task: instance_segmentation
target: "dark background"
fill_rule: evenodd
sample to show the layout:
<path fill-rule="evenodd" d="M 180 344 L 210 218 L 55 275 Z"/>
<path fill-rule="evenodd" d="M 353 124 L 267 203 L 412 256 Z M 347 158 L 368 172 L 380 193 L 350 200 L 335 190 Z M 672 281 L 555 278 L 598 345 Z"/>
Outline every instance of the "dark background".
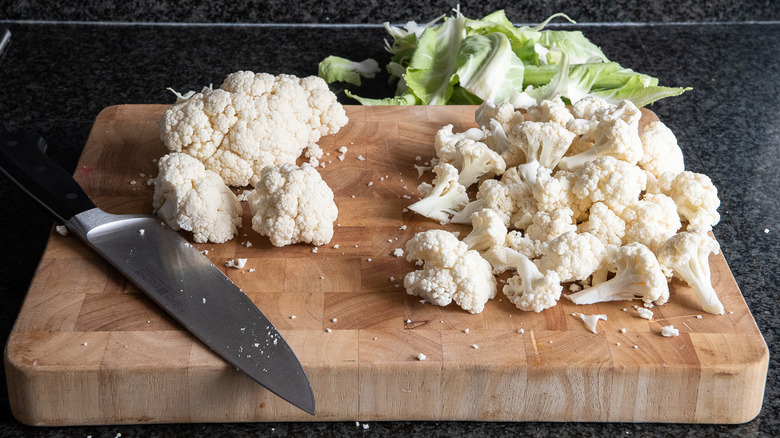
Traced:
<path fill-rule="evenodd" d="M 770 349 L 770 366 L 763 409 L 757 419 L 742 425 L 419 422 L 375 422 L 366 431 L 352 422 L 298 423 L 207 424 L 39 428 L 21 425 L 10 414 L 3 373 L 0 383 L 0 437 L 92 437 L 223 436 L 539 436 L 779 436 L 777 349 L 780 266 L 780 210 L 778 206 L 780 155 L 780 62 L 780 7 L 775 1 L 677 1 L 639 2 L 606 0 L 587 2 L 546 1 L 461 3 L 461 11 L 471 19 L 504 7 L 509 18 L 518 23 L 538 23 L 557 11 L 567 13 L 584 33 L 613 60 L 639 71 L 659 77 L 662 85 L 694 87 L 682 96 L 661 101 L 651 108 L 677 135 L 689 169 L 708 174 L 719 189 L 722 221 L 714 230 L 727 260 Z M 447 12 L 455 5 L 439 1 L 410 3 L 392 1 L 320 2 L 179 2 L 169 1 L 86 2 L 41 0 L 0 3 L 0 24 L 10 28 L 14 36 L 0 59 L 0 130 L 24 129 L 40 133 L 49 141 L 49 155 L 72 173 L 95 118 L 102 109 L 113 104 L 170 103 L 173 99 L 165 87 L 186 90 L 221 81 L 228 73 L 241 69 L 301 75 L 316 74 L 318 61 L 331 53 L 356 59 L 371 57 L 386 63 L 383 22 L 427 21 Z M 53 223 L 40 207 L 19 192 L 6 178 L 0 178 L 0 231 L 4 239 L 0 255 L 0 337 L 5 341 L 21 306 Z M 381 79 L 371 82 L 367 96 L 391 93 Z"/>

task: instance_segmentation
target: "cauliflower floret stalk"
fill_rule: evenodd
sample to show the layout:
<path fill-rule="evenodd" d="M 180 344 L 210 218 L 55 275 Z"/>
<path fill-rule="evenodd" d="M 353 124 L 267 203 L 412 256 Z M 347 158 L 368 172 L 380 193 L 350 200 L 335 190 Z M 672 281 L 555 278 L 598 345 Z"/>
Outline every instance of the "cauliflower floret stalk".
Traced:
<path fill-rule="evenodd" d="M 423 183 L 418 186 L 418 189 L 424 197 L 408 207 L 410 210 L 427 217 L 438 221 L 443 224 L 448 223 L 451 215 L 465 206 L 469 200 L 464 186 L 458 182 L 458 172 L 455 167 L 447 163 L 439 163 L 432 169 L 436 175 L 431 184 Z"/>
<path fill-rule="evenodd" d="M 541 166 L 551 170 L 556 167 L 570 146 L 576 135 L 554 122 L 535 122 L 527 121 L 516 126 L 509 132 L 510 146 L 502 155 L 507 167 L 517 166 L 524 179 L 532 184 L 536 181 L 537 172 Z"/>
<path fill-rule="evenodd" d="M 459 182 L 467 188 L 478 181 L 484 175 L 492 176 L 502 174 L 506 168 L 506 164 L 499 154 L 489 148 L 486 144 L 474 139 L 477 135 L 466 134 L 452 134 L 452 125 L 447 125 L 437 133 L 435 141 L 435 149 L 440 162 L 449 163 L 456 167 L 459 173 Z"/>
<path fill-rule="evenodd" d="M 482 252 L 486 251 L 497 246 L 505 245 L 506 238 L 508 231 L 501 217 L 493 209 L 484 209 L 477 212 L 472 215 L 472 230 L 467 236 L 463 238 L 463 242 L 467 244 L 468 248 Z"/>
<path fill-rule="evenodd" d="M 407 261 L 423 260 L 423 269 L 408 273 L 404 279 L 404 286 L 408 294 L 418 296 L 435 305 L 446 306 L 453 301 L 462 308 L 471 313 L 481 313 L 488 300 L 494 298 L 497 290 L 496 282 L 489 263 L 481 257 L 477 251 L 468 249 L 466 244 L 458 240 L 454 234 L 443 230 L 431 230 L 418 233 L 406 243 Z"/>
<path fill-rule="evenodd" d="M 329 243 L 333 235 L 333 223 L 339 214 L 334 199 L 333 192 L 314 167 L 305 162 L 301 167 L 291 164 L 264 167 L 254 189 L 247 197 L 252 215 L 252 228 L 260 234 L 268 237 L 273 245 L 278 247 L 301 242 L 310 243 L 317 246 Z"/>
<path fill-rule="evenodd" d="M 658 258 L 668 277 L 674 275 L 683 279 L 695 292 L 701 304 L 704 311 L 714 314 L 724 314 L 724 308 L 712 285 L 709 258 L 710 254 L 718 254 L 720 245 L 706 233 L 686 232 L 676 234 L 663 243 L 659 251 Z"/>
<path fill-rule="evenodd" d="M 503 292 L 512 303 L 520 310 L 539 312 L 556 305 L 561 296 L 562 288 L 558 274 L 554 271 L 542 272 L 532 261 L 522 254 L 515 253 L 512 260 L 516 262 L 517 275 L 507 279 L 507 283 L 503 288 Z"/>
<path fill-rule="evenodd" d="M 242 208 L 236 196 L 224 183 L 218 174 L 206 169 L 200 161 L 184 153 L 171 153 L 161 158 L 158 163 L 159 172 L 154 181 L 155 187 L 153 206 L 155 213 L 161 217 L 169 227 L 175 230 L 183 229 L 192 232 L 194 241 L 200 243 L 210 242 L 215 243 L 223 243 L 233 238 L 241 224 Z"/>
<path fill-rule="evenodd" d="M 635 165 L 643 156 L 643 146 L 636 127 L 633 126 L 618 118 L 599 123 L 596 129 L 594 146 L 578 154 L 561 158 L 557 165 L 564 170 L 573 171 L 581 167 L 586 163 L 605 156 L 610 156 Z"/>
<path fill-rule="evenodd" d="M 650 249 L 643 245 L 635 242 L 621 247 L 609 247 L 607 259 L 609 269 L 616 272 L 613 278 L 583 290 L 566 296 L 573 302 L 581 305 L 612 301 L 640 299 L 645 303 L 663 304 L 669 299 L 669 292 L 667 280 L 655 256 Z"/>

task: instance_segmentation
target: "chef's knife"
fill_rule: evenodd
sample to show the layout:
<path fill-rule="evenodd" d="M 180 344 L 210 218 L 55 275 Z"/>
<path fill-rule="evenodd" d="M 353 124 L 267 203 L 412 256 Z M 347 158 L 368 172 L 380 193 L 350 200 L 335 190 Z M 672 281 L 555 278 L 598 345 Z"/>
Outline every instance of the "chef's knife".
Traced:
<path fill-rule="evenodd" d="M 73 178 L 63 169 L 41 152 L 46 144 L 42 138 L 32 133 L 0 133 L 0 170 L 49 211 L 72 232 L 93 248 L 201 341 L 231 364 L 277 395 L 310 414 L 315 415 L 315 401 L 309 382 L 299 361 L 277 330 L 246 295 L 203 255 L 183 237 L 162 223 L 160 218 L 150 215 L 116 215 L 107 213 L 96 207 Z"/>

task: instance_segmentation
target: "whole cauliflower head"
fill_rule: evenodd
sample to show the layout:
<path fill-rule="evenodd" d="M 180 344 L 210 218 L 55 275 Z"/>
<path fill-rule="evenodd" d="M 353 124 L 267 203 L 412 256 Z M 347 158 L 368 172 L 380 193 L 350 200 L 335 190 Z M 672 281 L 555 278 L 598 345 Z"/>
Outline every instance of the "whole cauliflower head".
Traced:
<path fill-rule="evenodd" d="M 323 79 L 314 76 L 301 78 L 290 75 L 273 75 L 240 70 L 229 75 L 218 89 L 207 87 L 201 91 L 181 98 L 164 113 L 159 123 L 161 139 L 170 151 L 186 153 L 202 161 L 208 169 L 217 172 L 229 186 L 245 186 L 258 175 L 264 166 L 293 163 L 305 149 L 313 146 L 322 136 L 335 133 L 348 122 L 345 111 Z"/>
<path fill-rule="evenodd" d="M 174 230 L 182 229 L 192 232 L 194 241 L 200 243 L 210 242 L 215 243 L 223 243 L 233 238 L 241 224 L 242 208 L 236 196 L 224 183 L 218 174 L 206 169 L 200 161 L 184 153 L 171 153 L 161 158 L 158 162 L 159 174 L 154 180 L 155 188 L 153 200 L 154 211 Z"/>
<path fill-rule="evenodd" d="M 247 195 L 252 216 L 252 228 L 260 234 L 268 237 L 273 245 L 279 247 L 301 242 L 310 243 L 318 246 L 329 243 L 333 236 L 333 223 L 339 214 L 334 199 L 333 192 L 314 167 L 307 163 L 299 167 L 294 164 L 284 164 L 276 166 L 267 166 L 262 169 L 253 191 Z"/>
<path fill-rule="evenodd" d="M 423 260 L 423 269 L 408 273 L 404 279 L 404 286 L 408 294 L 421 297 L 434 305 L 445 306 L 453 301 L 463 309 L 473 314 L 482 312 L 487 301 L 496 295 L 496 280 L 493 275 L 491 265 L 474 250 L 468 250 L 466 243 L 459 241 L 454 234 L 443 230 L 431 230 L 418 233 L 406 243 L 407 261 Z"/>

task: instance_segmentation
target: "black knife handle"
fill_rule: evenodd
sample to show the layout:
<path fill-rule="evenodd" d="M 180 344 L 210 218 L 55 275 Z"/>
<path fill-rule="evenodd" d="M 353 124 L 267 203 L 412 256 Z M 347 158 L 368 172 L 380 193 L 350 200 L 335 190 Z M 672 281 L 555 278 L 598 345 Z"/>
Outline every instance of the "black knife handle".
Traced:
<path fill-rule="evenodd" d="M 45 146 L 45 140 L 37 134 L 21 132 L 0 132 L 0 170 L 29 195 L 52 213 L 59 221 L 66 223 L 77 214 L 96 207 L 70 174 L 43 153 Z"/>

